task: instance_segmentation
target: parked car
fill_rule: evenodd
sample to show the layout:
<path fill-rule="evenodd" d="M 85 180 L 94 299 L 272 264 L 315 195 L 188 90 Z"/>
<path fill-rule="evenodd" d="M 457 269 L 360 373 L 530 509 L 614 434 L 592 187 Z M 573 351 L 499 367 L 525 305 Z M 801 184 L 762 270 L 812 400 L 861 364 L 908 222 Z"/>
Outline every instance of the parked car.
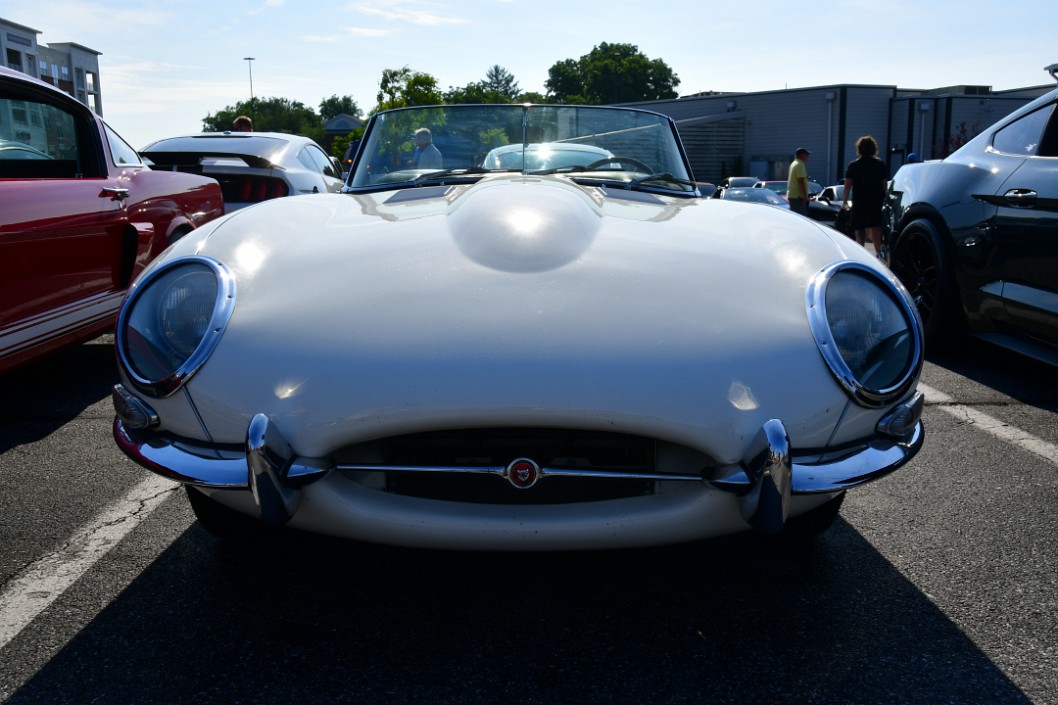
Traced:
<path fill-rule="evenodd" d="M 715 185 L 710 182 L 696 181 L 695 185 L 699 193 L 702 198 L 708 198 L 712 197 L 720 191 Z"/>
<path fill-rule="evenodd" d="M 852 200 L 847 201 L 847 207 L 843 210 L 843 201 L 845 190 L 844 183 L 825 187 L 815 199 L 816 208 L 822 216 L 823 211 L 819 210 L 821 205 L 827 208 L 827 218 L 820 217 L 815 219 L 827 222 L 831 226 L 850 238 L 854 238 L 855 234 L 851 224 L 851 216 Z M 812 207 L 812 202 L 810 202 L 810 212 Z M 832 222 L 827 221 L 832 218 Z"/>
<path fill-rule="evenodd" d="M 808 217 L 814 220 L 824 223 L 833 227 L 837 220 L 842 208 L 841 202 L 833 203 L 829 201 L 821 200 L 816 196 L 808 201 Z"/>
<path fill-rule="evenodd" d="M 16 71 L 0 68 L 0 271 L 0 373 L 48 353 L 113 330 L 122 297 L 131 280 L 171 242 L 223 213 L 221 192 L 215 181 L 197 176 L 150 171 L 136 152 L 94 113 L 63 91 Z"/>
<path fill-rule="evenodd" d="M 732 176 L 721 179 L 717 186 L 718 191 L 729 188 L 751 188 L 759 181 L 757 177 L 747 176 Z"/>
<path fill-rule="evenodd" d="M 788 201 L 776 193 L 768 189 L 758 188 L 744 188 L 728 187 L 722 191 L 718 191 L 715 195 L 716 198 L 729 200 L 758 203 L 769 205 L 789 210 L 790 206 Z"/>
<path fill-rule="evenodd" d="M 816 198 L 816 200 L 823 201 L 841 206 L 844 195 L 844 183 L 835 185 L 824 187 Z"/>
<path fill-rule="evenodd" d="M 930 345 L 939 346 L 950 343 L 963 331 L 1052 364 L 1058 364 L 1058 157 L 1058 91 L 1052 91 L 992 125 L 946 159 L 901 166 L 891 184 L 886 206 L 890 221 L 889 261 L 893 271 L 910 290 L 920 311 Z"/>
<path fill-rule="evenodd" d="M 586 168 L 599 162 L 612 166 L 613 154 L 606 150 L 590 145 L 554 142 L 548 143 L 512 144 L 501 146 L 490 150 L 483 162 L 482 167 L 493 170 L 503 170 L 508 169 L 532 171 L 546 169 L 575 168 Z"/>
<path fill-rule="evenodd" d="M 143 154 L 153 168 L 202 174 L 217 179 L 223 191 L 226 209 L 232 211 L 273 198 L 306 194 L 335 193 L 341 190 L 343 183 L 341 163 L 335 158 L 328 156 L 318 144 L 306 137 L 282 133 L 260 132 L 219 132 L 167 138 L 154 142 L 143 149 Z"/>
<path fill-rule="evenodd" d="M 817 182 L 809 180 L 808 218 L 834 226 L 841 209 L 839 203 L 835 205 L 829 202 L 819 200 L 819 196 L 823 191 L 823 187 Z M 775 193 L 786 199 L 788 181 L 757 181 L 752 188 L 767 190 Z"/>
<path fill-rule="evenodd" d="M 787 191 L 788 180 L 758 180 L 753 185 L 754 188 L 763 188 L 771 190 L 779 194 L 785 198 Z M 817 181 L 808 181 L 809 199 L 815 199 L 824 189 Z"/>
<path fill-rule="evenodd" d="M 380 111 L 370 119 L 345 194 L 274 200 L 233 213 L 177 243 L 139 279 L 125 304 L 116 334 L 121 380 L 115 391 L 115 439 L 124 452 L 147 469 L 183 483 L 201 525 L 220 536 L 237 536 L 265 525 L 290 527 L 364 541 L 447 549 L 570 550 L 667 544 L 756 529 L 774 533 L 819 533 L 833 522 L 846 491 L 902 467 L 922 446 L 921 332 L 912 301 L 886 267 L 839 233 L 779 209 L 700 196 L 671 118 L 632 108 L 541 105 L 451 106 Z M 540 130 L 550 142 L 587 145 L 614 155 L 580 166 L 482 168 L 497 143 L 532 144 L 528 130 Z M 461 161 L 445 153 L 443 171 L 400 166 L 410 133 L 424 125 L 461 147 Z"/>

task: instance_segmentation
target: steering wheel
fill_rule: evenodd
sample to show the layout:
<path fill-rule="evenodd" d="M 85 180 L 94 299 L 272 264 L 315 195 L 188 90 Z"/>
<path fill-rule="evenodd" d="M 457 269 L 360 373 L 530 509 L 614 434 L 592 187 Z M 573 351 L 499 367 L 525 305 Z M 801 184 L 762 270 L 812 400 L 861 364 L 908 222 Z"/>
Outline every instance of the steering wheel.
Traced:
<path fill-rule="evenodd" d="M 655 170 L 641 161 L 630 157 L 620 156 L 614 156 L 597 160 L 588 164 L 583 168 L 586 170 L 594 170 L 607 165 L 614 164 L 620 165 L 623 169 L 628 166 L 633 167 L 638 171 L 649 174 L 654 173 Z"/>

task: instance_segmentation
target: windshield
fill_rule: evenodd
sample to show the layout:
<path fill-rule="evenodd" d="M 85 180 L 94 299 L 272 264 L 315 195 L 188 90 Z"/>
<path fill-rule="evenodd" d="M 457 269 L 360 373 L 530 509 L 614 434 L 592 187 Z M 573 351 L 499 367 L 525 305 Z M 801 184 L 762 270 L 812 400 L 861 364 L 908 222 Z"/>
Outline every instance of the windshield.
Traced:
<path fill-rule="evenodd" d="M 352 190 L 392 188 L 435 180 L 477 179 L 491 172 L 518 172 L 528 174 L 566 174 L 577 180 L 654 188 L 690 194 L 696 190 L 671 120 L 664 116 L 644 111 L 618 108 L 540 105 L 456 105 L 409 108 L 380 113 L 371 120 L 348 185 Z"/>

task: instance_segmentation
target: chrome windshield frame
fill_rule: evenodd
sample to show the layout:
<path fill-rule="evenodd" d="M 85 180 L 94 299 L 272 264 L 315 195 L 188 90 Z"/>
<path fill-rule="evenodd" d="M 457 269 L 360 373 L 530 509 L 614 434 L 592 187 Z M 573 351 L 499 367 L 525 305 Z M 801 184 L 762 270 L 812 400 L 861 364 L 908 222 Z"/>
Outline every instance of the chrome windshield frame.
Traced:
<path fill-rule="evenodd" d="M 534 104 L 459 104 L 409 107 L 383 111 L 371 117 L 342 192 L 359 194 L 414 187 L 443 180 L 454 183 L 479 180 L 492 171 L 540 175 L 546 171 L 577 180 L 599 181 L 676 196 L 699 197 L 693 173 L 674 122 L 663 114 L 636 108 L 601 106 Z M 530 168 L 525 158 L 513 168 L 484 169 L 489 152 L 511 145 L 522 145 L 523 152 L 541 144 L 576 145 L 605 151 L 651 167 L 651 171 L 621 169 L 618 158 L 616 168 L 587 171 L 579 167 L 550 169 Z M 432 128 L 430 146 L 440 146 L 444 155 L 443 168 L 418 168 L 418 150 L 413 136 L 428 123 Z M 646 188 L 635 178 L 653 174 L 671 176 L 668 180 L 650 181 Z M 623 147 L 623 154 L 611 147 Z"/>

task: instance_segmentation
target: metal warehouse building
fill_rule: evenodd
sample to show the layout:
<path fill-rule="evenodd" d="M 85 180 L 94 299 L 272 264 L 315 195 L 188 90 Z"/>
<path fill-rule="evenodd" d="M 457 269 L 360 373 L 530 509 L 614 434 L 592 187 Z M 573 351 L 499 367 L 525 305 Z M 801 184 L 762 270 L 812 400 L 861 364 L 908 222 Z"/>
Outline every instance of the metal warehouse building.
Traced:
<path fill-rule="evenodd" d="M 856 158 L 855 141 L 863 135 L 873 135 L 879 144 L 880 157 L 887 160 L 892 174 L 915 152 L 923 160 L 943 157 L 996 121 L 1035 98 L 1055 88 L 1053 84 L 997 92 L 986 86 L 957 86 L 929 90 L 903 89 L 892 86 L 854 85 L 845 84 L 753 93 L 708 93 L 671 100 L 642 102 L 633 105 L 669 115 L 676 121 L 697 180 L 715 182 L 726 176 L 746 175 L 764 179 L 785 180 L 795 149 L 804 145 L 812 153 L 808 163 L 809 178 L 824 185 L 842 182 L 846 164 Z"/>

